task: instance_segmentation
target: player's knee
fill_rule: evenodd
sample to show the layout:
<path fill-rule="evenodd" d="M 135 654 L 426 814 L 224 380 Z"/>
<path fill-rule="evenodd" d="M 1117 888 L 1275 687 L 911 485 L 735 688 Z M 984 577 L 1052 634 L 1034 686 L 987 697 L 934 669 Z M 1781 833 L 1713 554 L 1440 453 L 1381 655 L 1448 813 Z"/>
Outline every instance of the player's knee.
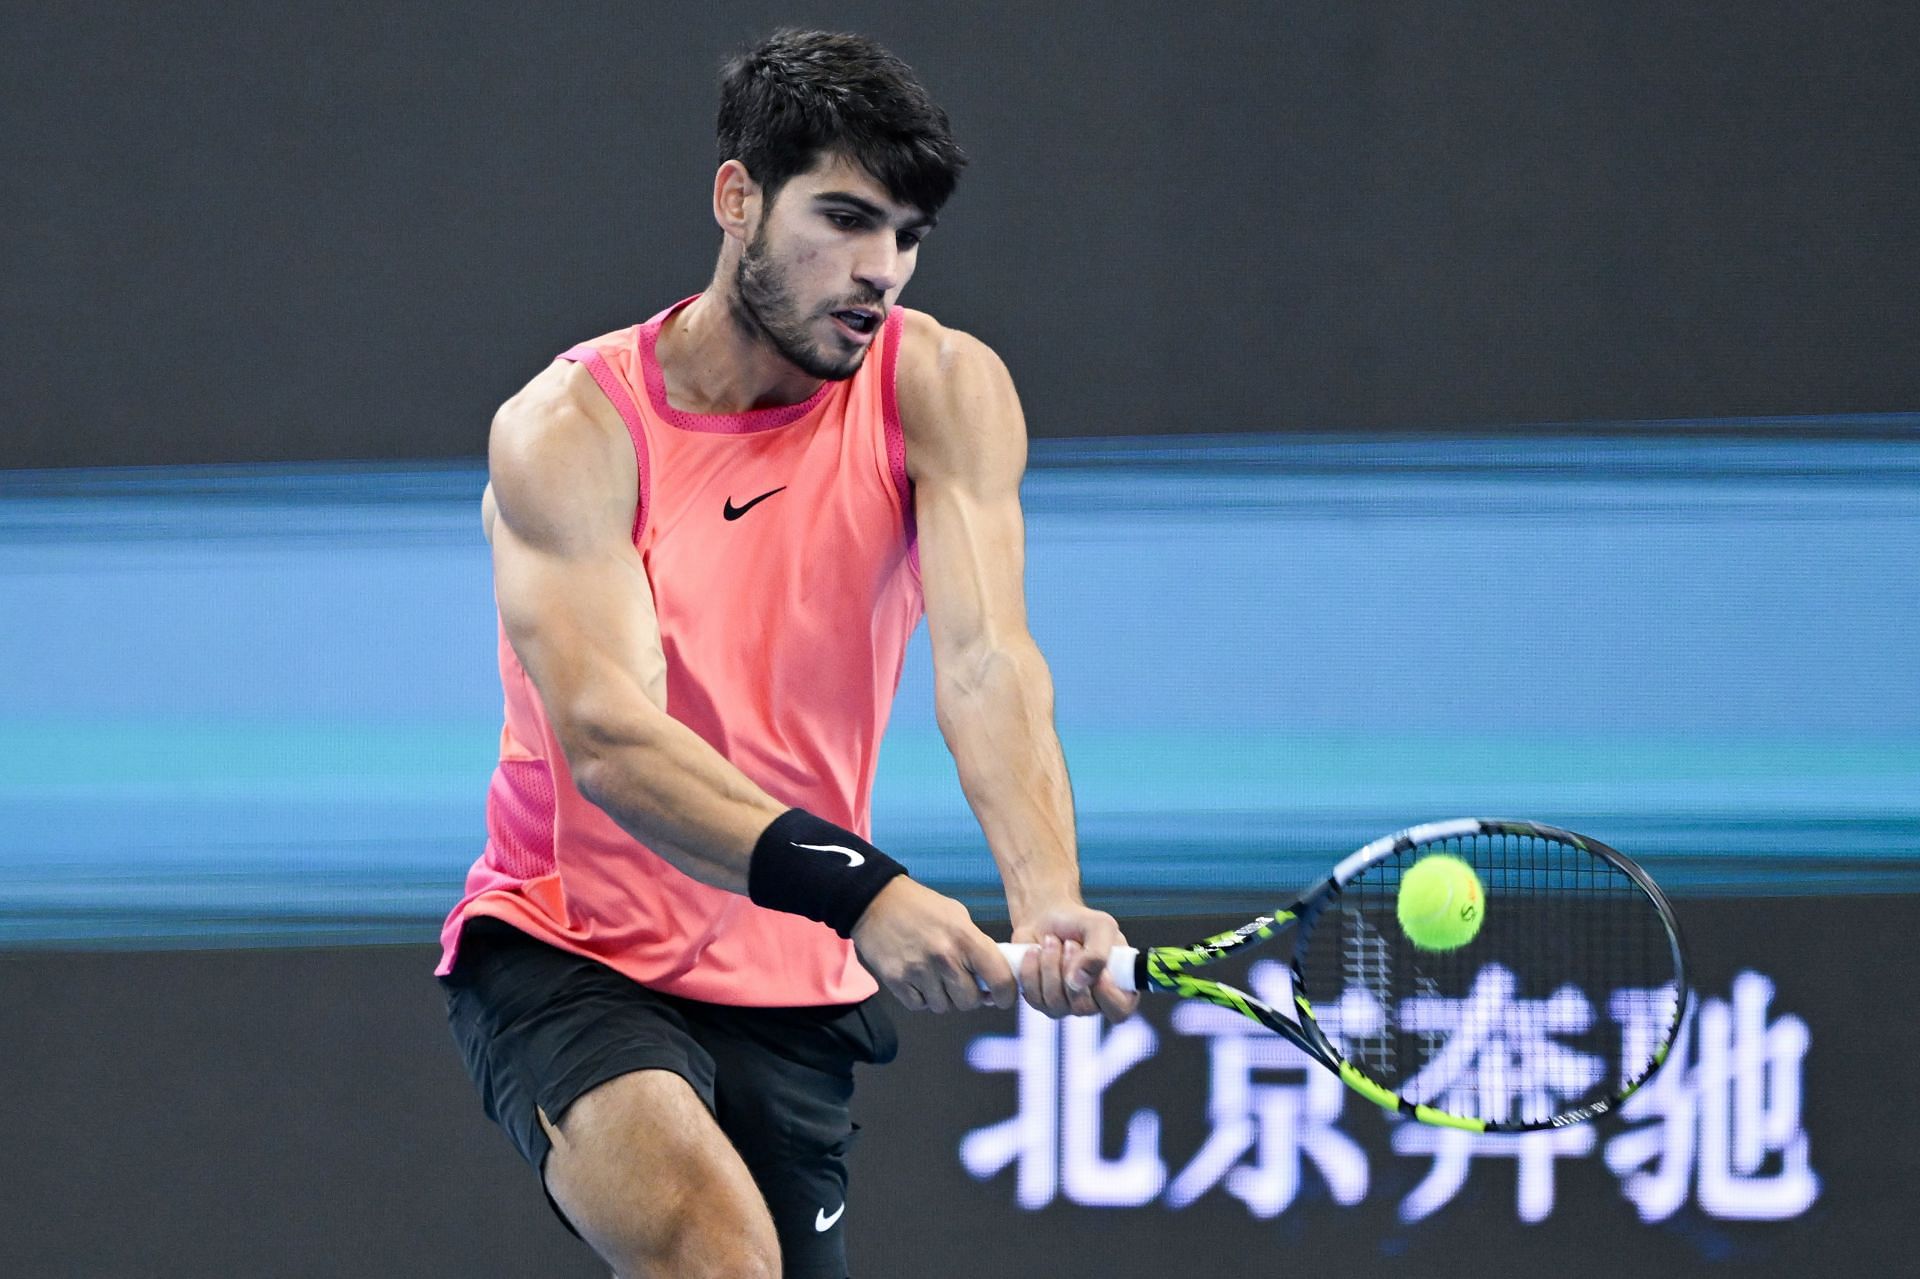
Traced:
<path fill-rule="evenodd" d="M 756 1215 L 728 1211 L 695 1198 L 664 1214 L 656 1203 L 607 1206 L 594 1220 L 578 1222 L 587 1241 L 613 1269 L 616 1279 L 778 1279 L 783 1274 L 777 1236 L 763 1210 Z"/>
<path fill-rule="evenodd" d="M 778 1243 L 769 1223 L 742 1221 L 718 1214 L 693 1212 L 682 1215 L 668 1230 L 656 1233 L 640 1254 L 625 1260 L 616 1273 L 634 1276 L 659 1276 L 665 1279 L 780 1279 L 782 1269 Z"/>
<path fill-rule="evenodd" d="M 685 1268 L 661 1272 L 684 1276 L 688 1279 L 781 1279 L 782 1269 L 777 1246 L 769 1250 L 750 1246 L 733 1239 L 723 1251 L 715 1253 L 704 1252 L 696 1258 L 690 1258 Z"/>
<path fill-rule="evenodd" d="M 744 1200 L 720 1187 L 682 1178 L 672 1185 L 657 1181 L 640 1200 L 623 1204 L 604 1216 L 598 1241 L 611 1245 L 602 1254 L 622 1276 L 668 1279 L 781 1279 L 782 1265 L 778 1240 L 770 1217 L 756 1196 Z"/>
<path fill-rule="evenodd" d="M 689 1279 L 781 1279 L 782 1267 L 779 1245 L 770 1219 L 762 1212 L 746 1220 L 711 1214 L 690 1238 L 683 1259 Z"/>

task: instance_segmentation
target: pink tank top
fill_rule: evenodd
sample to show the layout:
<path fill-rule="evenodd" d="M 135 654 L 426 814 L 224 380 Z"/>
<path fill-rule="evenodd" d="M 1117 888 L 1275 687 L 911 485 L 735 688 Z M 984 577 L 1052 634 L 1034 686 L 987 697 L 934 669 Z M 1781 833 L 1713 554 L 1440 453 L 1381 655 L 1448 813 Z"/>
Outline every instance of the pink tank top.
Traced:
<path fill-rule="evenodd" d="M 800 404 L 726 415 L 691 414 L 671 407 L 654 349 L 662 325 L 687 299 L 645 323 L 579 345 L 559 357 L 583 363 L 629 427 L 639 466 L 638 508 L 633 536 L 652 585 L 667 668 L 668 710 L 776 799 L 871 837 L 870 796 L 877 757 L 911 632 L 923 612 L 904 447 L 894 396 L 894 372 L 904 317 L 896 307 L 852 379 L 827 383 Z M 848 943 L 822 924 L 755 906 L 745 897 L 698 883 L 636 841 L 578 792 L 536 691 L 502 632 L 497 643 L 506 709 L 500 756 L 487 799 L 488 840 L 442 933 L 441 975 L 451 971 L 464 918 L 494 916 L 563 950 L 596 959 L 647 986 L 692 999 L 735 1005 L 796 1006 L 855 1002 L 878 989 Z"/>

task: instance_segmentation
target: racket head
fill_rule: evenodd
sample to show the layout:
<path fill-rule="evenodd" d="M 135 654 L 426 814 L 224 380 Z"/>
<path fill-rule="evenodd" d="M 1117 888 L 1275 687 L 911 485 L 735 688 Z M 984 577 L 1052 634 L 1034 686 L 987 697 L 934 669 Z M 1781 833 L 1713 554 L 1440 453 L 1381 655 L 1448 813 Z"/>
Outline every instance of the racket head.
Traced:
<path fill-rule="evenodd" d="M 1349 1085 L 1379 1104 L 1431 1123 L 1477 1131 L 1526 1131 L 1583 1122 L 1610 1111 L 1638 1089 L 1664 1062 L 1680 1031 L 1688 999 L 1685 948 L 1672 905 L 1643 869 L 1604 843 L 1555 827 L 1524 821 L 1461 819 L 1413 827 L 1369 844 L 1343 861 L 1320 889 L 1300 903 L 1291 967 L 1301 1032 Z M 1421 950 L 1405 935 L 1395 910 L 1401 879 L 1421 858 L 1443 852 L 1469 864 L 1484 889 L 1484 920 L 1472 941 L 1448 951 Z"/>

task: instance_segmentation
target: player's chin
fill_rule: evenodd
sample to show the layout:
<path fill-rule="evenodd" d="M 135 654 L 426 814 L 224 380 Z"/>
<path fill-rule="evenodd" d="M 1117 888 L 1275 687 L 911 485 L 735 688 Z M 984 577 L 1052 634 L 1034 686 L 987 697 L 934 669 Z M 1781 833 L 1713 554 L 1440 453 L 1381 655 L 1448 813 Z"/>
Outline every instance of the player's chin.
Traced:
<path fill-rule="evenodd" d="M 813 352 L 820 375 L 829 380 L 844 380 L 853 376 L 862 367 L 870 346 L 867 342 L 856 342 L 835 329 L 824 343 L 816 345 Z"/>
<path fill-rule="evenodd" d="M 849 360 L 823 354 L 808 371 L 826 381 L 834 382 L 847 380 L 853 377 L 862 367 L 864 360 L 864 352 Z"/>

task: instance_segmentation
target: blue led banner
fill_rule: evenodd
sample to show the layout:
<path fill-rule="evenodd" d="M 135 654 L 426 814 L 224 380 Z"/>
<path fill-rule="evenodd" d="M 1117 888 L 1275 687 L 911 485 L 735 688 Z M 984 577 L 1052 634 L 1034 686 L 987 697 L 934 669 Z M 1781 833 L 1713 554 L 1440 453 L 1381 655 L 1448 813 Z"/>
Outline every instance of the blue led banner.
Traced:
<path fill-rule="evenodd" d="M 1105 900 L 1134 911 L 1209 910 L 1258 884 L 1300 882 L 1380 831 L 1453 815 L 1524 816 L 1584 830 L 1630 851 L 1680 892 L 1903 891 L 1920 882 L 1920 576 L 1920 440 L 1820 436 L 1818 423 L 1752 424 L 1752 433 L 1476 439 L 1312 437 L 1053 442 L 1037 448 L 1026 487 L 1032 626 L 1050 660 L 1077 799 L 1087 883 Z M 478 466 L 0 472 L 0 861 L 0 942 L 128 944 L 427 938 L 484 838 L 482 801 L 500 714 L 488 563 L 477 520 Z M 994 874 L 935 728 L 924 632 L 913 646 L 876 786 L 875 837 L 927 879 L 995 910 Z"/>

